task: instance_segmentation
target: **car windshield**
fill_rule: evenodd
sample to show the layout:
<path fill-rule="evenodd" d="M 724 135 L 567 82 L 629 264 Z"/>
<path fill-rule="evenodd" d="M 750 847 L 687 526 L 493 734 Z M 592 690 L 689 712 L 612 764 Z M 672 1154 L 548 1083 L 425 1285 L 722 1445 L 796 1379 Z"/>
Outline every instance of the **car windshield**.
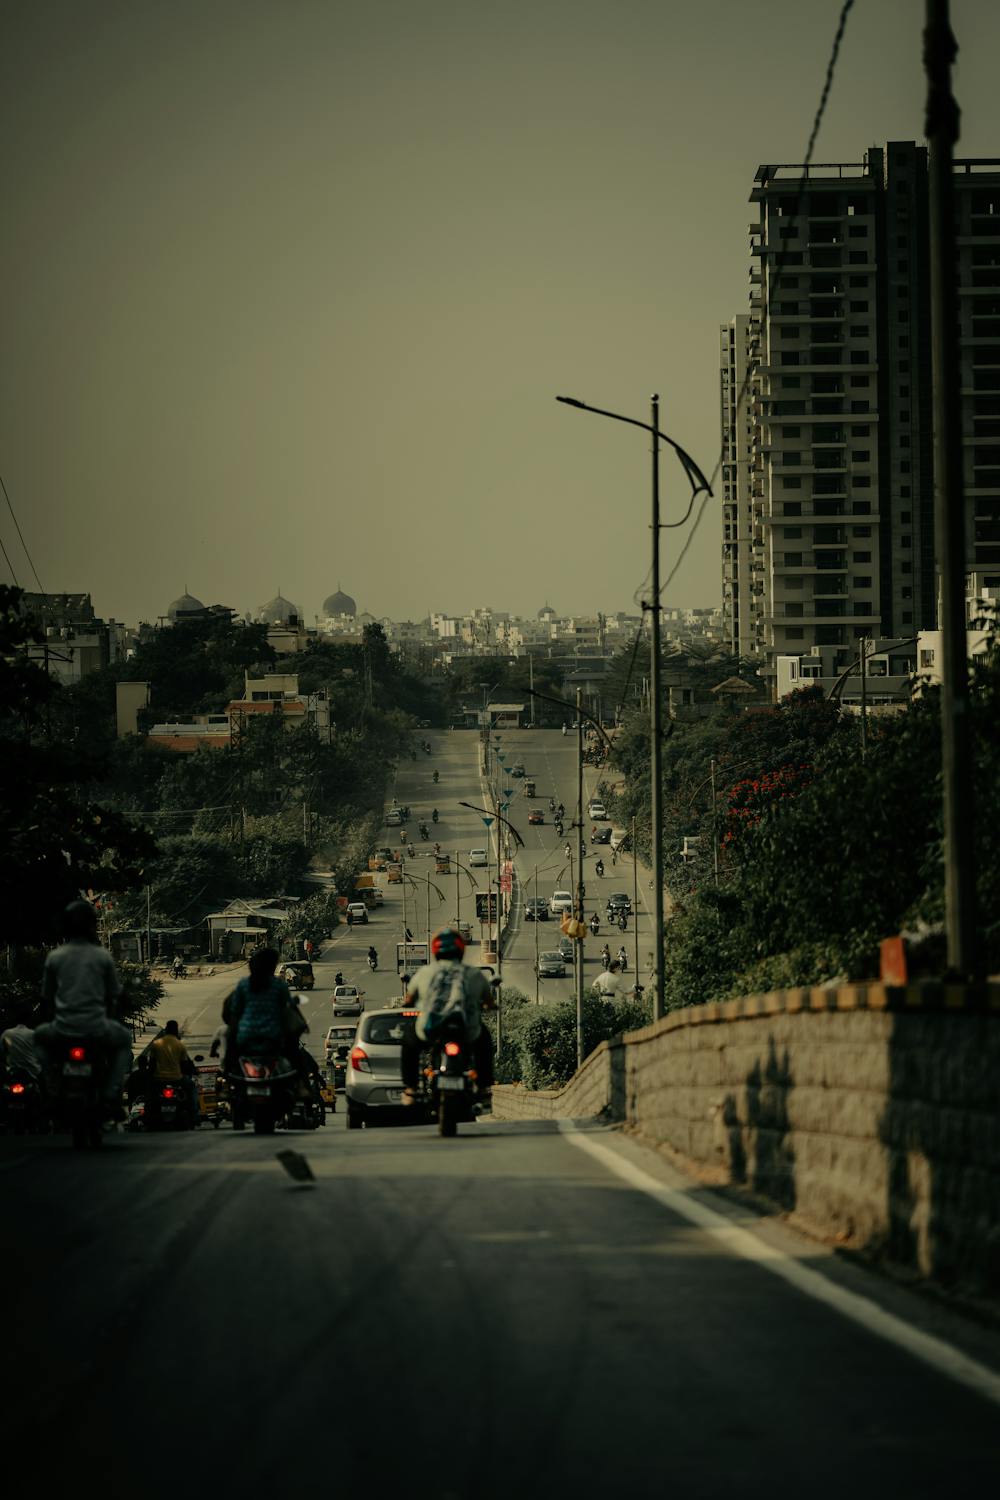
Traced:
<path fill-rule="evenodd" d="M 562 954 L 557 951 L 550 951 L 542 954 L 541 957 L 543 962 L 562 962 Z"/>
<path fill-rule="evenodd" d="M 368 1042 L 373 1045 L 401 1045 L 405 1038 L 412 1033 L 414 1023 L 413 1018 L 395 1015 L 373 1015 L 367 1018 L 363 1025 L 360 1035 L 360 1040 Z"/>
<path fill-rule="evenodd" d="M 358 994 L 356 987 L 344 986 L 339 986 L 335 992 L 337 998 L 354 998 Z"/>
<path fill-rule="evenodd" d="M 554 892 L 553 899 L 556 900 L 572 900 L 571 896 L 569 892 L 564 890 Z"/>

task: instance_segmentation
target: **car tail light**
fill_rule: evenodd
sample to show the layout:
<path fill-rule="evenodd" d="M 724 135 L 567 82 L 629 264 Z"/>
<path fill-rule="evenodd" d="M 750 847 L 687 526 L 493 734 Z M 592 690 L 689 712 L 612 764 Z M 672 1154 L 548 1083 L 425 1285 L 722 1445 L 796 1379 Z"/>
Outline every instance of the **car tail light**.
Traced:
<path fill-rule="evenodd" d="M 161 1097 L 165 1099 L 171 1099 L 175 1097 L 175 1090 L 171 1087 L 167 1086 L 162 1089 L 161 1093 Z"/>
<path fill-rule="evenodd" d="M 411 1018 L 418 1017 L 420 1013 L 418 1009 L 404 1009 L 400 1012 L 402 1016 Z"/>
<path fill-rule="evenodd" d="M 351 1049 L 350 1058 L 351 1067 L 358 1071 L 371 1071 L 371 1069 L 367 1054 L 361 1046 L 358 1045 Z"/>
<path fill-rule="evenodd" d="M 11 1093 L 18 1095 L 25 1093 L 25 1085 L 20 1082 L 15 1082 L 11 1087 Z"/>
<path fill-rule="evenodd" d="M 445 1043 L 444 1050 L 446 1055 L 452 1057 L 458 1056 L 461 1050 L 460 1045 L 456 1042 L 450 1041 Z"/>
<path fill-rule="evenodd" d="M 72 1046 L 69 1050 L 69 1059 L 75 1062 L 80 1062 L 85 1060 L 86 1053 L 83 1046 Z"/>

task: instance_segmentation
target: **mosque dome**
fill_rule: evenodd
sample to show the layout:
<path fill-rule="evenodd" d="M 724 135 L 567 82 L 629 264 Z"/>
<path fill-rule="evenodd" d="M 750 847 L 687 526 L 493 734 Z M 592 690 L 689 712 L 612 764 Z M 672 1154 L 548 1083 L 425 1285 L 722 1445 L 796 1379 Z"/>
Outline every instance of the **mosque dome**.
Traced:
<path fill-rule="evenodd" d="M 550 604 L 546 603 L 543 608 L 538 611 L 537 616 L 538 620 L 544 619 L 548 616 L 554 616 L 555 612 L 553 608 Z"/>
<path fill-rule="evenodd" d="M 167 617 L 171 622 L 175 622 L 179 618 L 204 612 L 205 606 L 196 598 L 186 591 L 168 606 Z"/>
<path fill-rule="evenodd" d="M 302 618 L 301 611 L 298 606 L 282 596 L 279 592 L 274 598 L 259 608 L 256 615 L 257 622 L 272 625 L 288 625 L 293 617 L 300 622 Z"/>
<path fill-rule="evenodd" d="M 338 590 L 326 599 L 323 606 L 324 615 L 332 617 L 342 615 L 356 616 L 357 610 L 356 602 L 352 597 L 341 591 L 338 585 Z"/>

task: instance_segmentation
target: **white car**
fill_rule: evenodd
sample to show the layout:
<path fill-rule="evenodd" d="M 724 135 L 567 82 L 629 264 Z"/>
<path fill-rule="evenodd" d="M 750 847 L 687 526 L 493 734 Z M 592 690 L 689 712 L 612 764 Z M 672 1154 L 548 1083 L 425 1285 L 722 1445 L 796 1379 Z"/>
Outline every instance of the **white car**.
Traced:
<path fill-rule="evenodd" d="M 558 890 L 552 893 L 549 903 L 549 910 L 553 916 L 565 913 L 572 914 L 573 906 L 572 894 L 566 890 Z"/>
<path fill-rule="evenodd" d="M 612 830 L 610 844 L 611 850 L 615 852 L 629 839 L 629 832 L 624 829 L 618 828 Z"/>
<path fill-rule="evenodd" d="M 477 848 L 470 850 L 468 858 L 470 867 L 486 867 L 488 864 L 488 857 L 486 848 Z"/>
<path fill-rule="evenodd" d="M 594 799 L 589 803 L 588 810 L 588 816 L 595 821 L 608 821 L 608 815 L 604 805 L 601 801 Z"/>
<path fill-rule="evenodd" d="M 387 826 L 401 826 L 403 820 L 400 812 L 398 808 L 390 808 L 386 814 L 385 822 Z"/>
<path fill-rule="evenodd" d="M 332 1004 L 334 1017 L 341 1016 L 360 1016 L 363 1011 L 363 995 L 354 985 L 337 985 L 333 991 Z"/>

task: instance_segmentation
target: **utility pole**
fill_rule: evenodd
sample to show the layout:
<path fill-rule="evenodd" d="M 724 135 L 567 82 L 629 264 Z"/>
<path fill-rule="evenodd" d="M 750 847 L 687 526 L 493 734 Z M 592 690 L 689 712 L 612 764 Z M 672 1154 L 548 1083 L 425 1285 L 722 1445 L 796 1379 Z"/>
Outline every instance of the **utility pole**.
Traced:
<path fill-rule="evenodd" d="M 652 840 L 654 957 L 653 982 L 653 1020 L 661 1019 L 664 1014 L 663 965 L 664 924 L 663 899 L 662 812 L 662 732 L 660 637 L 660 506 L 659 483 L 659 396 L 655 393 L 651 399 L 652 471 L 652 596 L 650 684 L 651 748 L 651 836 Z"/>
<path fill-rule="evenodd" d="M 860 746 L 862 763 L 866 759 L 867 751 L 867 660 L 869 639 L 866 634 L 860 641 L 861 654 L 860 663 L 860 677 L 861 699 L 860 707 L 861 733 Z"/>
<path fill-rule="evenodd" d="M 714 884 L 717 889 L 719 882 L 718 843 L 717 824 L 716 768 L 716 761 L 714 756 L 711 761 L 711 780 L 712 814 L 711 824 L 713 848 L 713 864 Z"/>
<path fill-rule="evenodd" d="M 582 690 L 577 686 L 576 693 L 577 768 L 577 872 L 575 914 L 581 924 L 584 920 L 584 895 L 583 794 L 583 741 Z M 581 939 L 574 939 L 577 1049 L 577 1068 L 581 1067 L 584 1060 L 583 1021 L 583 945 Z"/>
<path fill-rule="evenodd" d="M 148 883 L 146 887 L 147 905 L 146 938 L 147 954 L 147 964 L 151 969 L 152 963 L 151 917 L 151 887 Z"/>
<path fill-rule="evenodd" d="M 538 905 L 538 868 L 537 863 L 534 872 L 534 892 L 535 906 L 534 929 L 535 969 L 535 1005 L 540 1005 L 540 984 L 538 968 L 539 964 L 539 939 L 538 930 L 539 926 Z"/>
<path fill-rule="evenodd" d="M 529 657 L 529 683 L 531 699 L 530 704 L 530 719 L 531 727 L 535 728 L 535 705 L 533 679 L 533 656 L 529 649 L 528 655 Z"/>
<path fill-rule="evenodd" d="M 636 820 L 634 816 L 631 821 L 631 846 L 633 861 L 633 908 L 634 960 L 634 984 L 639 985 L 639 970 L 640 958 L 638 924 L 638 860 L 636 846 Z"/>
<path fill-rule="evenodd" d="M 959 135 L 960 112 L 951 87 L 951 67 L 958 49 L 950 24 L 948 0 L 926 0 L 924 60 L 928 86 L 925 127 L 928 144 L 931 314 L 936 545 L 941 584 L 942 673 L 941 710 L 945 902 L 948 970 L 965 977 L 977 968 L 973 826 L 974 818 L 965 607 L 965 514 L 960 394 L 959 311 L 957 290 L 953 149 Z"/>

